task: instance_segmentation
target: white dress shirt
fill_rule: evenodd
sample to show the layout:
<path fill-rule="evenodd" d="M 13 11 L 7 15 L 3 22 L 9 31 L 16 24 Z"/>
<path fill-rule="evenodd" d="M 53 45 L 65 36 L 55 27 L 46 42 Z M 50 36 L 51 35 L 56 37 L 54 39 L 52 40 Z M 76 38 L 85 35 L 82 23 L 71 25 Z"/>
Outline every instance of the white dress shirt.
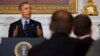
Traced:
<path fill-rule="evenodd" d="M 24 29 L 25 22 L 26 20 L 28 25 L 30 23 L 30 19 L 25 20 L 23 17 L 21 20 L 22 21 L 23 29 Z"/>

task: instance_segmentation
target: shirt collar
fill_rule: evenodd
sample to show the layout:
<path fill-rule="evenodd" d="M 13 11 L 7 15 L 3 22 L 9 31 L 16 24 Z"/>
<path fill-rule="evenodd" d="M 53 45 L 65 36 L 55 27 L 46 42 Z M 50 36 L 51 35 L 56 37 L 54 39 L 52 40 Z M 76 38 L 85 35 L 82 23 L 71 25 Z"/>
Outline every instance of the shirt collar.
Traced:
<path fill-rule="evenodd" d="M 91 35 L 83 35 L 85 36 L 80 36 L 79 39 L 83 39 L 89 37 L 91 37 Z"/>
<path fill-rule="evenodd" d="M 26 20 L 28 24 L 30 23 L 30 19 L 25 20 L 24 18 L 21 19 L 23 26 L 25 23 Z"/>

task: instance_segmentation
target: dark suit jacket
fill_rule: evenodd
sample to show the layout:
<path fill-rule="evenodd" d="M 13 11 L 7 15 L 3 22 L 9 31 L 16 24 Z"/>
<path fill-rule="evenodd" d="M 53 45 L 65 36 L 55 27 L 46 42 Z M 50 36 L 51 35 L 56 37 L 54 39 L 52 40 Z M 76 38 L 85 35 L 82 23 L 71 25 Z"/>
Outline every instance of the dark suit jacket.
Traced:
<path fill-rule="evenodd" d="M 100 39 L 95 41 L 94 41 L 88 52 L 86 56 L 100 56 Z"/>
<path fill-rule="evenodd" d="M 10 25 L 9 30 L 8 37 L 13 37 L 13 34 L 14 30 L 18 24 L 18 32 L 19 30 L 17 37 L 25 37 L 25 30 L 24 32 L 23 27 L 21 19 L 11 24 Z M 34 20 L 30 19 L 30 23 L 28 25 L 27 37 L 38 37 L 36 31 L 38 25 L 42 30 L 42 28 L 41 23 Z"/>
<path fill-rule="evenodd" d="M 76 39 L 70 38 L 68 38 L 70 37 L 65 34 L 61 33 L 56 33 L 54 34 L 53 35 L 50 40 L 45 41 L 39 45 L 38 45 L 34 47 L 29 51 L 28 56 L 78 56 L 76 55 L 78 42 Z"/>
<path fill-rule="evenodd" d="M 85 56 L 88 51 L 90 47 L 93 42 L 93 39 L 91 37 L 87 37 L 85 38 L 81 40 L 80 39 L 80 43 L 79 48 L 80 46 L 79 51 L 79 55 L 77 56 Z"/>

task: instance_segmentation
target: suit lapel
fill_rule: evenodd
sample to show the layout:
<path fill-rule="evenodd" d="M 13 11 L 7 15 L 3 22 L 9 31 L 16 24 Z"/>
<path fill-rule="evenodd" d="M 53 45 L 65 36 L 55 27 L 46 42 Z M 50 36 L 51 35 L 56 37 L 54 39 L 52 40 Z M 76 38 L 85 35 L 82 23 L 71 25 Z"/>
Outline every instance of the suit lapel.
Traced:
<path fill-rule="evenodd" d="M 30 24 L 29 22 L 30 27 L 34 28 L 33 27 L 35 26 L 33 21 L 30 19 Z"/>
<path fill-rule="evenodd" d="M 23 26 L 21 20 L 21 18 L 18 22 L 18 23 L 20 30 L 23 30 Z"/>

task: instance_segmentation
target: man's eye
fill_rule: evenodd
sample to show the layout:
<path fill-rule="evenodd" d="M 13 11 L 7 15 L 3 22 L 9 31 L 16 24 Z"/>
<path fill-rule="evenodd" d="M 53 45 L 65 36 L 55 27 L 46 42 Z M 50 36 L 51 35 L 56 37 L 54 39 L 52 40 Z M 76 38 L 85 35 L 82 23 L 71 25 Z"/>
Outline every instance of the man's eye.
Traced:
<path fill-rule="evenodd" d="M 28 8 L 25 8 L 26 11 Z"/>
<path fill-rule="evenodd" d="M 31 8 L 29 7 L 30 8 L 25 8 L 25 10 L 26 10 L 30 9 L 31 11 Z"/>
<path fill-rule="evenodd" d="M 28 8 L 31 9 L 31 8 L 32 7 Z"/>

